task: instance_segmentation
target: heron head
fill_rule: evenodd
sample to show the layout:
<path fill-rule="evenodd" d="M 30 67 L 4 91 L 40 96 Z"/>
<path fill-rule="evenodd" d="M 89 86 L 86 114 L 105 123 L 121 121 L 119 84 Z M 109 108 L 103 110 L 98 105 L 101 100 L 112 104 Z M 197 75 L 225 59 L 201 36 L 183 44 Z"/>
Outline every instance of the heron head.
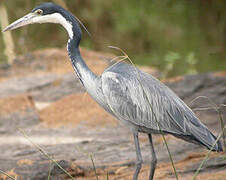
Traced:
<path fill-rule="evenodd" d="M 61 7 L 53 3 L 44 3 L 34 8 L 31 12 L 19 19 L 14 22 L 8 26 L 2 31 L 4 32 L 10 30 L 16 29 L 23 26 L 36 23 L 55 23 L 63 25 L 66 30 L 68 31 L 70 37 L 73 37 L 72 26 L 72 24 L 70 20 L 72 15 L 64 9 Z"/>

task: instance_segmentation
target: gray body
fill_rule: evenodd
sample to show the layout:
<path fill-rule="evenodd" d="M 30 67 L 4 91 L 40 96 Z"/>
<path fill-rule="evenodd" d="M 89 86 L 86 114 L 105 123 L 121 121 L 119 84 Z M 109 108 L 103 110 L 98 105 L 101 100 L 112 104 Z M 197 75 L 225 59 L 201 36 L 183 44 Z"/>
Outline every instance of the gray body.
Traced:
<path fill-rule="evenodd" d="M 216 137 L 208 130 L 206 126 L 201 123 L 189 107 L 172 91 L 158 80 L 149 74 L 143 72 L 135 67 L 125 63 L 117 63 L 105 70 L 100 76 L 96 76 L 87 66 L 80 54 L 79 45 L 81 38 L 81 30 L 77 19 L 70 13 L 58 5 L 51 3 L 44 3 L 33 9 L 30 13 L 16 21 L 7 27 L 4 31 L 15 29 L 29 24 L 38 23 L 57 23 L 62 25 L 67 30 L 69 37 L 67 48 L 71 62 L 77 76 L 92 98 L 109 113 L 128 126 L 132 131 L 134 138 L 137 158 L 136 165 L 136 169 L 133 178 L 135 180 L 138 178 L 142 163 L 142 159 L 138 136 L 139 131 L 148 135 L 152 157 L 151 160 L 151 165 L 149 179 L 153 179 L 155 169 L 157 161 L 152 140 L 151 133 L 168 133 L 187 141 L 202 145 L 214 151 L 223 151 L 220 142 L 216 142 Z"/>
<path fill-rule="evenodd" d="M 216 139 L 210 132 L 205 125 L 201 123 L 189 107 L 170 89 L 158 80 L 149 74 L 143 72 L 131 65 L 121 62 L 110 67 L 103 72 L 101 76 L 96 76 L 94 81 L 85 83 L 93 86 L 86 87 L 88 92 L 105 110 L 130 127 L 131 130 L 135 132 L 152 133 L 168 133 L 174 135 L 190 142 L 199 143 L 206 146 L 210 149 Z"/>

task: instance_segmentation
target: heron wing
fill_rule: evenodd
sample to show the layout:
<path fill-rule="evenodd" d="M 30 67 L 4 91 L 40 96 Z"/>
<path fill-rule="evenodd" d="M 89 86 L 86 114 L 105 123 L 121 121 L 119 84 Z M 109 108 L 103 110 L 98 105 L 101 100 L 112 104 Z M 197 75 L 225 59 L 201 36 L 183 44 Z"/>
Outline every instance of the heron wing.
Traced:
<path fill-rule="evenodd" d="M 119 63 L 107 69 L 101 76 L 102 85 L 102 89 L 108 108 L 117 118 L 131 123 L 139 127 L 144 127 L 153 130 L 162 131 L 178 135 L 188 136 L 194 134 L 202 139 L 207 136 L 207 129 L 197 118 L 191 110 L 176 94 L 158 80 L 149 74 L 145 73 L 134 67 L 125 63 Z"/>

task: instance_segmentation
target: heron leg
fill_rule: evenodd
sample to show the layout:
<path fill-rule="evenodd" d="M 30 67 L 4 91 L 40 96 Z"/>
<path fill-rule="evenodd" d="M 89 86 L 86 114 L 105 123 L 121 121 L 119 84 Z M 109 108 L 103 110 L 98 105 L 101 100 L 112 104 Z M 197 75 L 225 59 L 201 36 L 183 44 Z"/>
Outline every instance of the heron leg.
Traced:
<path fill-rule="evenodd" d="M 152 139 L 152 135 L 150 134 L 148 134 L 150 144 L 151 150 L 151 156 L 152 154 L 151 159 L 151 165 L 150 169 L 149 180 L 153 180 L 155 170 L 157 162 L 157 160 L 153 144 Z"/>
<path fill-rule="evenodd" d="M 136 151 L 137 160 L 136 163 L 136 168 L 135 172 L 133 176 L 133 180 L 137 180 L 138 179 L 138 175 L 142 166 L 142 164 L 143 162 L 141 153 L 140 148 L 138 136 L 138 134 L 139 133 L 135 132 L 133 134 L 134 138 L 134 140 Z"/>

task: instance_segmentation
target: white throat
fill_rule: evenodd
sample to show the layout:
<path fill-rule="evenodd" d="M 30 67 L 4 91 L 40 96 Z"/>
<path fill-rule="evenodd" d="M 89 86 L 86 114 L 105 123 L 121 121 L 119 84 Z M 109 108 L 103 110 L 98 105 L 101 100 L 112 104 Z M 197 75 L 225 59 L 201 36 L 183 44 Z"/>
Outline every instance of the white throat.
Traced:
<path fill-rule="evenodd" d="M 52 23 L 61 24 L 67 31 L 70 38 L 71 40 L 73 37 L 72 23 L 71 22 L 66 20 L 60 13 L 55 13 L 53 14 L 40 16 L 33 18 L 33 23 Z"/>

